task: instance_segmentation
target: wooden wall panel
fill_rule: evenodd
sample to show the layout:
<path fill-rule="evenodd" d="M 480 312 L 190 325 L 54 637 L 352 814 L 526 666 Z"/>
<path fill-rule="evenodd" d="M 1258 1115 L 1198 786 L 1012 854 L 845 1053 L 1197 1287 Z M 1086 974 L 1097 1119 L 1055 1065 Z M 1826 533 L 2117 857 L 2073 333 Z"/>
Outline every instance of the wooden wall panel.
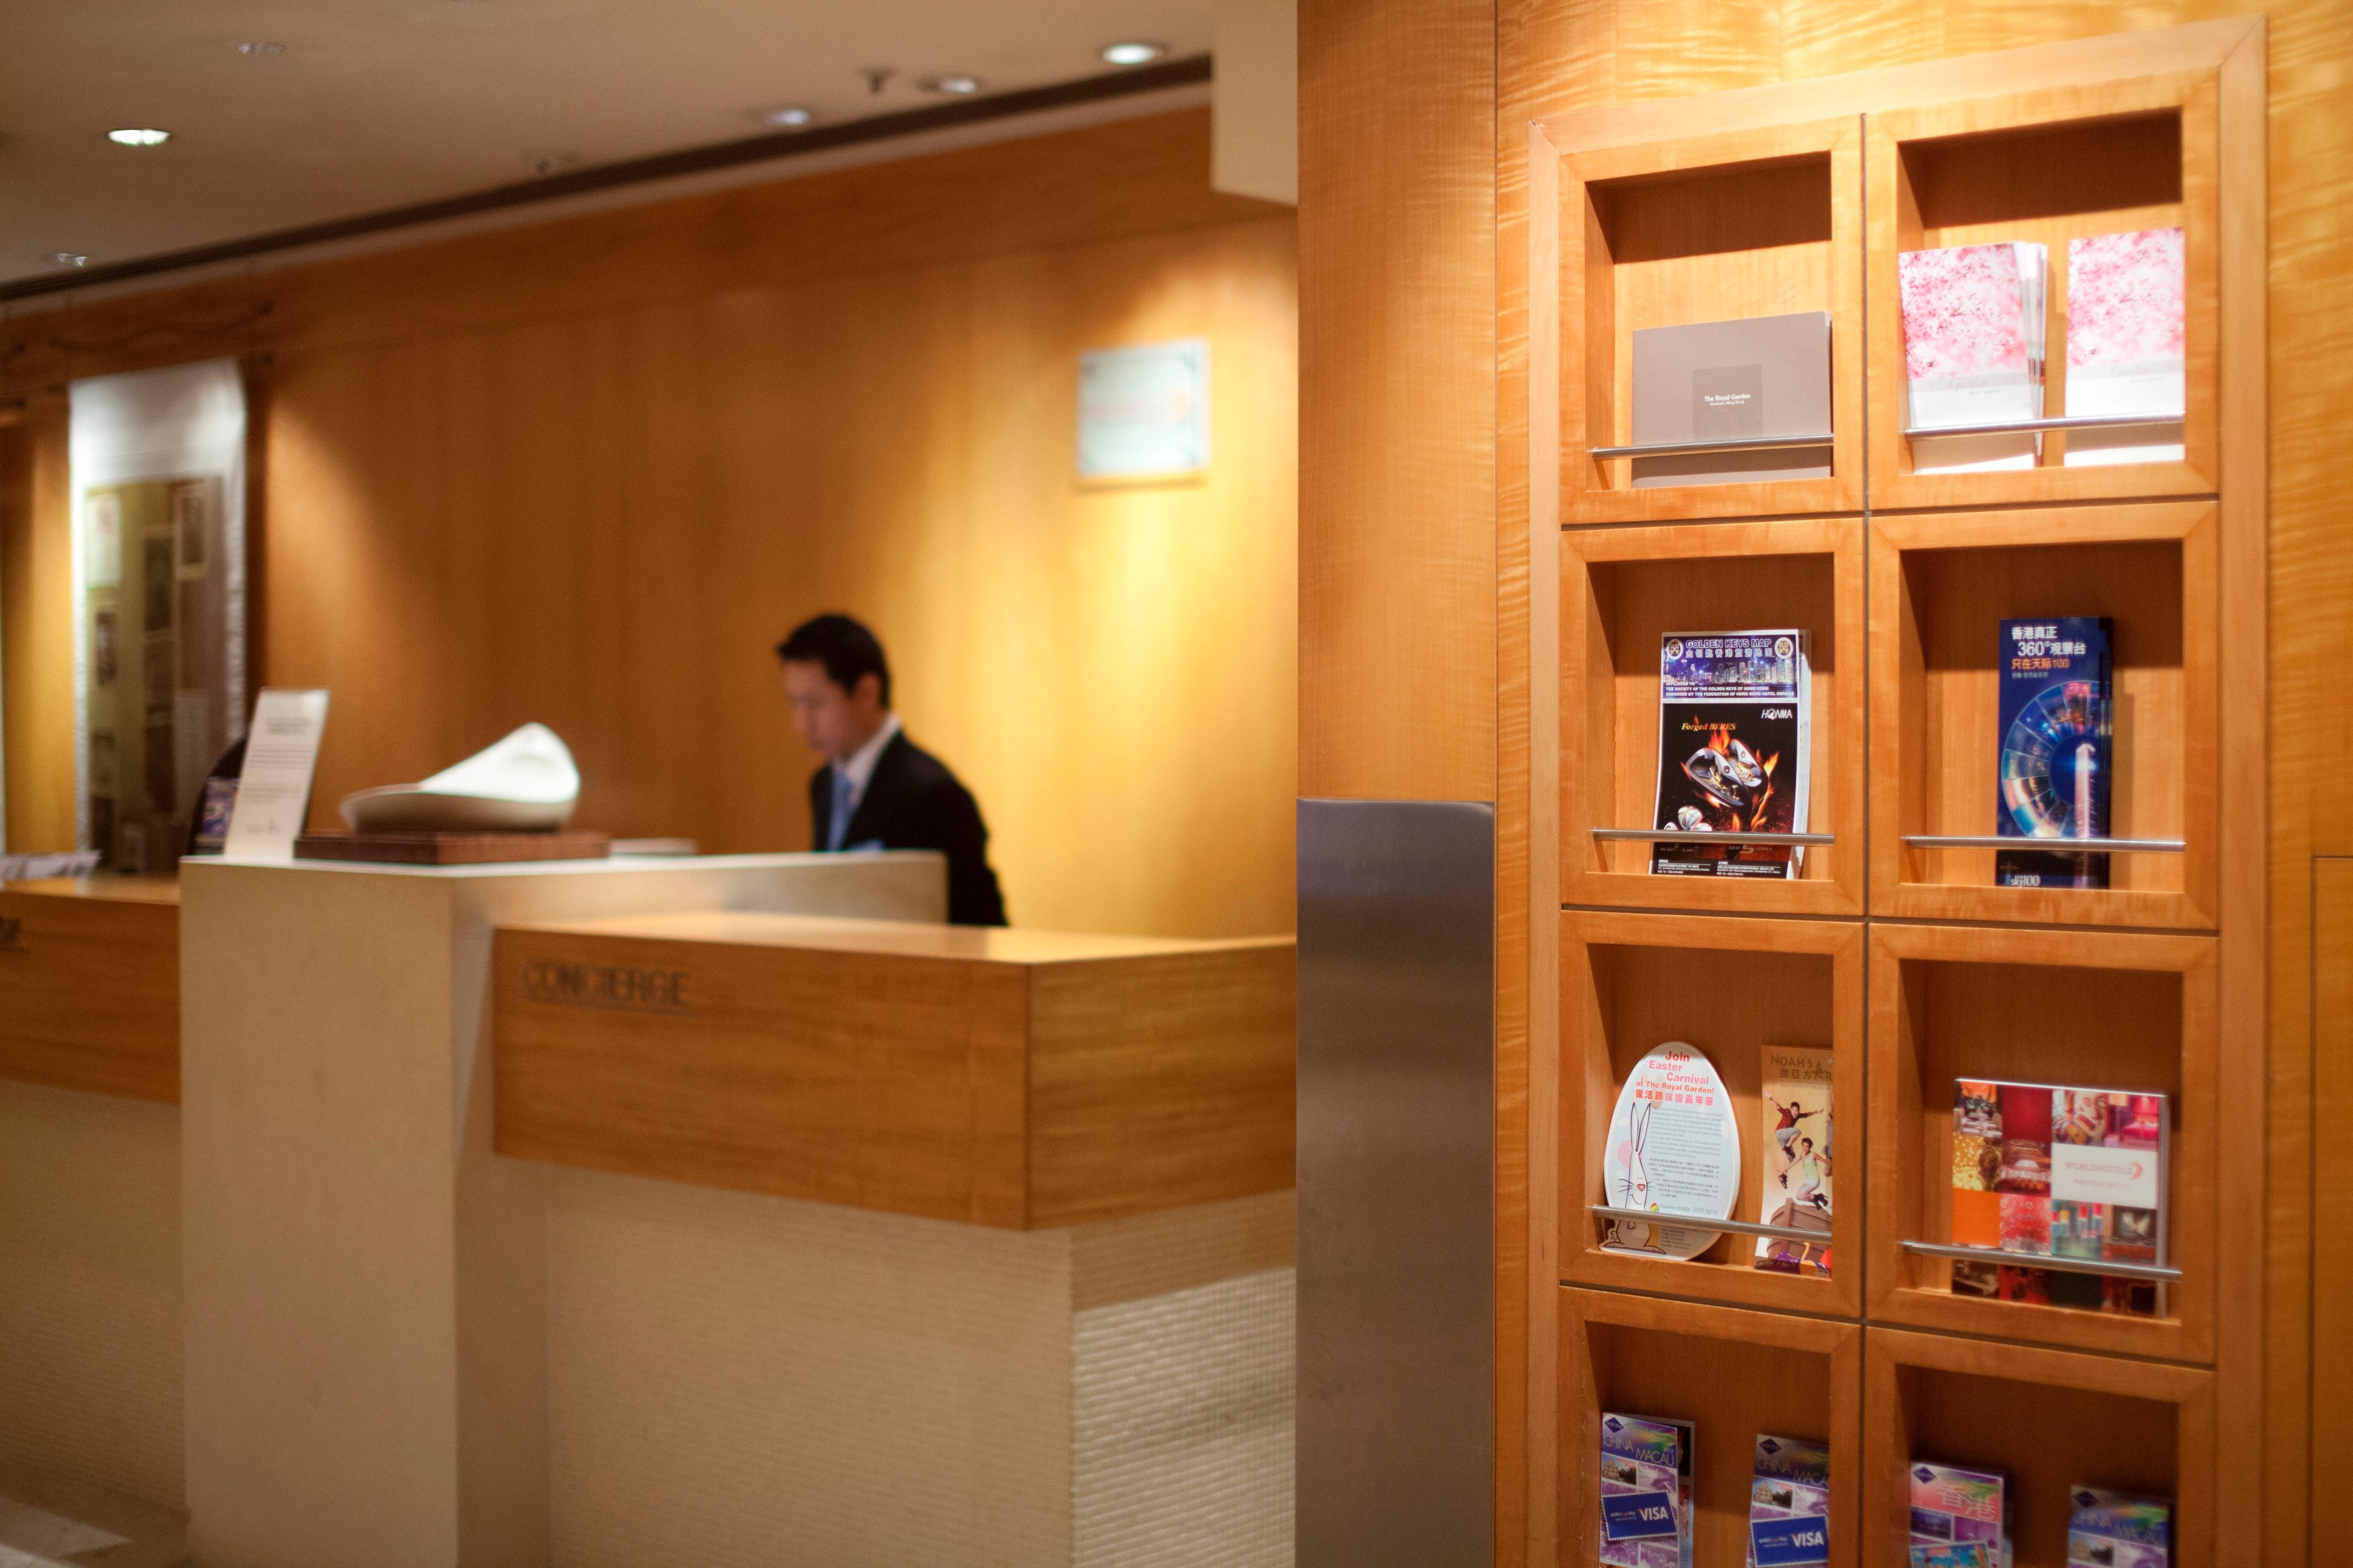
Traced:
<path fill-rule="evenodd" d="M 2311 1310 L 2313 944 L 2307 869 L 2316 848 L 2353 849 L 2328 784 L 2353 766 L 2353 729 L 2341 721 L 2343 671 L 2353 667 L 2353 555 L 2343 549 L 2338 423 L 2353 387 L 2353 305 L 2340 286 L 2353 180 L 2353 97 L 2343 91 L 2348 47 L 2343 7 L 2332 0 L 2284 0 L 2269 5 L 2180 0 L 2127 8 L 2087 0 L 2035 7 L 1836 0 L 1808 6 L 1722 4 L 1719 0 L 1500 0 L 1498 19 L 1498 381 L 1502 625 L 1507 631 L 1547 612 L 1513 562 L 1528 552 L 1526 333 L 1529 311 L 1525 149 L 1531 119 L 2263 10 L 2269 17 L 2269 568 L 2271 752 L 2269 903 L 2270 1160 L 2262 1429 L 2283 1436 L 2265 1448 L 2244 1497 L 2260 1485 L 2264 1561 L 2302 1563 L 2308 1550 L 2313 1474 L 2301 1436 L 2315 1407 L 2308 1317 Z M 1499 841 L 1511 841 L 1526 764 L 1515 752 L 1529 697 L 1508 674 L 1526 659 L 1506 647 Z M 1528 1542 L 1538 1558 L 1553 1550 L 1539 1468 Z M 1499 1166 L 1498 1209 L 1522 1201 L 1517 1170 Z M 1540 1403 L 1552 1380 L 1531 1364 L 1528 1384 Z M 1540 1411 L 1529 1418 L 1532 1434 L 1553 1430 Z M 2251 1442 L 2253 1423 L 2225 1414 Z"/>
<path fill-rule="evenodd" d="M 67 530 L 66 400 L 53 394 L 30 397 L 15 423 L 0 427 L 0 766 L 5 768 L 5 820 L 0 847 L 21 851 L 69 847 L 75 833 L 69 538 Z"/>
<path fill-rule="evenodd" d="M 1302 278 L 1301 793 L 1311 796 L 1492 800 L 1495 790 L 1496 562 L 1494 538 L 1493 0 L 1310 0 L 1300 7 Z"/>
<path fill-rule="evenodd" d="M 2315 1476 L 2338 1476 L 2353 1462 L 2353 1342 L 2342 1331 L 2345 1301 L 2353 1298 L 2353 1143 L 2333 1134 L 2316 1142 L 2314 1207 L 2310 1229 L 2313 1300 L 2325 1306 L 2337 1331 L 2317 1336 L 2314 1345 L 2312 1460 Z M 2308 1127 L 2336 1131 L 2353 1121 L 2353 856 L 2326 856 L 2312 859 L 2314 996 L 2310 1017 L 2314 1037 L 2312 1096 L 2305 1110 Z"/>
<path fill-rule="evenodd" d="M 586 778 L 580 822 L 625 835 L 688 834 L 710 852 L 806 847 L 807 755 L 791 734 L 770 647 L 802 616 L 837 607 L 868 617 L 889 647 L 909 732 L 955 765 L 982 801 L 1014 920 L 1029 926 L 1198 936 L 1289 931 L 1296 736 L 1296 293 L 1293 221 L 1282 209 L 1208 193 L 1207 114 L 1194 111 L 542 225 L 10 323 L 43 335 L 26 357 L 90 374 L 94 356 L 43 353 L 48 341 L 114 340 L 141 321 L 227 321 L 266 299 L 275 308 L 232 346 L 269 350 L 267 668 L 271 681 L 334 689 L 313 819 L 353 788 L 422 776 L 533 719 L 573 745 Z M 1131 488 L 1082 488 L 1073 478 L 1076 355 L 1088 349 L 1187 336 L 1211 341 L 1214 461 L 1203 480 Z"/>

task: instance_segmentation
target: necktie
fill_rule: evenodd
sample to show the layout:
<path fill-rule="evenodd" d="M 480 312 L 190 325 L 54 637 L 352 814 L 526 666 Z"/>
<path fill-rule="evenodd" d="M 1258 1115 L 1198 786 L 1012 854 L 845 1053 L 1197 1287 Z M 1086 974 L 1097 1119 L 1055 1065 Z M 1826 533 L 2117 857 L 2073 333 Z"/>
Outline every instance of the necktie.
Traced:
<path fill-rule="evenodd" d="M 830 850 L 842 849 L 853 812 L 855 802 L 854 785 L 849 774 L 837 768 L 833 774 L 833 792 L 828 846 Z"/>

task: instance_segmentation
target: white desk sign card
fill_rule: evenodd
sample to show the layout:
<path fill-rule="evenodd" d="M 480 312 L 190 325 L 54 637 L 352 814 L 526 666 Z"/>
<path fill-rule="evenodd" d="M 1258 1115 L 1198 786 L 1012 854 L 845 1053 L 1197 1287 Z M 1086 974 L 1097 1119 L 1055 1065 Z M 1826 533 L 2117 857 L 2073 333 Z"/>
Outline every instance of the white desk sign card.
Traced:
<path fill-rule="evenodd" d="M 223 853 L 224 857 L 291 860 L 296 839 L 303 830 L 330 694 L 326 689 L 264 689 L 259 696 Z"/>
<path fill-rule="evenodd" d="M 1615 1103 L 1604 1152 L 1603 1200 L 1607 1206 L 1705 1219 L 1729 1218 L 1736 1202 L 1741 1177 L 1741 1142 L 1731 1095 L 1709 1058 L 1686 1043 L 1667 1041 L 1636 1063 Z M 1723 1233 L 1702 1228 L 1614 1220 L 1605 1247 L 1684 1259 L 1695 1258 L 1717 1242 Z"/>
<path fill-rule="evenodd" d="M 1077 464 L 1082 480 L 1147 479 L 1195 474 L 1209 463 L 1208 342 L 1202 338 L 1082 353 L 1079 367 Z"/>

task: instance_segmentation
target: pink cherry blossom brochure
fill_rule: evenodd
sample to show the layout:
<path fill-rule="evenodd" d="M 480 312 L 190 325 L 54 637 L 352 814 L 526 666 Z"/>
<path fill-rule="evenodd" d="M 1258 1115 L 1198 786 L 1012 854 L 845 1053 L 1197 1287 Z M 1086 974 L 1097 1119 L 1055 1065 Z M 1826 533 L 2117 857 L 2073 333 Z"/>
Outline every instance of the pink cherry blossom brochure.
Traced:
<path fill-rule="evenodd" d="M 2065 393 L 2067 416 L 2182 413 L 2185 406 L 2185 231 L 2177 226 L 2075 238 L 2069 243 Z M 2184 456 L 2182 426 L 2176 424 L 2069 433 L 2064 463 L 2073 466 L 2179 460 Z"/>
<path fill-rule="evenodd" d="M 1899 289 L 1905 349 L 1909 427 L 1968 426 L 2042 417 L 2047 253 L 2042 245 L 2004 242 L 1905 253 L 1899 257 Z M 2033 468 L 2041 453 L 2040 435 L 2024 432 L 1914 439 L 1915 472 L 1948 472 Z"/>

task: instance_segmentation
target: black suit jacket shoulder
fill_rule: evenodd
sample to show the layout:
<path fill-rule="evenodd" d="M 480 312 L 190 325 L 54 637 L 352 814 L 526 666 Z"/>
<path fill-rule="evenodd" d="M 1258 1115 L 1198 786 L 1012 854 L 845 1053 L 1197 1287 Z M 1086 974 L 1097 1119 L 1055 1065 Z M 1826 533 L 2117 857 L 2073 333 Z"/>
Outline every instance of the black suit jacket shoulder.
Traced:
<path fill-rule="evenodd" d="M 844 842 L 845 847 L 878 845 L 890 849 L 932 849 L 947 857 L 948 917 L 953 924 L 1005 925 L 1005 908 L 997 879 L 987 858 L 987 831 L 975 798 L 945 764 L 908 740 L 902 731 L 884 747 L 852 817 Z M 808 784 L 815 848 L 825 849 L 833 797 L 830 765 L 816 771 Z"/>

